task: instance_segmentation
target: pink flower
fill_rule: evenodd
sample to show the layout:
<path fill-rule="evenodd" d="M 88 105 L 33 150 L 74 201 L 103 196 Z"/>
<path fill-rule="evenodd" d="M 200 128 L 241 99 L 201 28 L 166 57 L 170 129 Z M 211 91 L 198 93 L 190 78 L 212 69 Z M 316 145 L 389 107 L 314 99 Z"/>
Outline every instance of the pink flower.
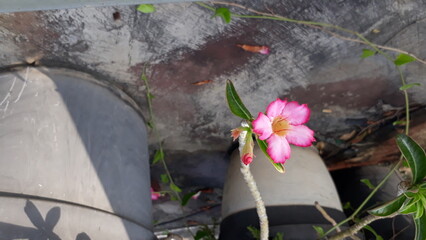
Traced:
<path fill-rule="evenodd" d="M 160 198 L 159 197 L 162 195 L 160 193 L 156 192 L 155 193 L 153 189 L 152 186 L 150 190 L 151 192 L 151 198 L 152 200 L 156 200 Z"/>
<path fill-rule="evenodd" d="M 289 143 L 297 146 L 306 147 L 311 146 L 313 141 L 315 141 L 314 132 L 306 126 L 301 124 L 308 122 L 310 115 L 310 111 L 306 104 L 299 105 L 297 102 L 288 102 L 284 100 L 277 99 L 269 104 L 266 110 L 266 115 L 260 112 L 257 118 L 252 123 L 254 132 L 259 135 L 259 139 L 267 141 L 268 145 L 267 151 L 268 153 L 275 163 L 285 163 L 286 160 L 290 158 L 291 151 Z"/>

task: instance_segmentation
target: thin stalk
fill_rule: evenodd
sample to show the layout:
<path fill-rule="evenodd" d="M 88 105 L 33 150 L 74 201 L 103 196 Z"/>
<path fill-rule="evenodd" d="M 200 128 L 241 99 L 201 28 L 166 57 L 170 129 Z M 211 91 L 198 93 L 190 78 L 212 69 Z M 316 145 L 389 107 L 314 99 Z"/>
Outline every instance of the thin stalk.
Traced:
<path fill-rule="evenodd" d="M 328 235 L 338 227 L 354 219 L 355 217 L 369 201 L 378 190 L 379 189 L 381 188 L 393 173 L 393 172 L 397 170 L 402 161 L 403 160 L 399 160 L 394 166 L 381 181 L 373 190 L 361 204 L 349 217 L 344 220 L 340 222 L 335 226 L 334 226 L 325 233 L 324 236 Z"/>
<path fill-rule="evenodd" d="M 156 127 L 155 119 L 153 111 L 152 102 L 152 95 L 150 90 L 149 83 L 148 79 L 146 75 L 146 66 L 145 66 L 142 73 L 141 78 L 144 82 L 146 89 L 147 100 L 148 104 L 149 118 L 149 123 L 151 126 L 157 142 L 158 142 L 159 146 L 159 151 L 163 153 L 163 155 L 161 158 L 161 162 L 171 184 L 172 184 L 176 185 L 172 177 L 164 158 L 164 153 L 162 143 L 159 136 L 158 131 Z M 178 192 L 176 192 L 172 190 L 172 191 L 180 202 L 182 202 L 182 200 Z"/>

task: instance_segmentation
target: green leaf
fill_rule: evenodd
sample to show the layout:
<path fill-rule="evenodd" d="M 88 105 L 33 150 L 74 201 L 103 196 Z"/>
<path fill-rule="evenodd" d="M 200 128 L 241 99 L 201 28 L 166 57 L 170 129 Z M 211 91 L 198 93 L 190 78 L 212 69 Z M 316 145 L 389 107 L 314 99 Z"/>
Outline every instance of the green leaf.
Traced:
<path fill-rule="evenodd" d="M 416 61 L 416 59 L 409 55 L 405 54 L 399 54 L 395 60 L 394 59 L 394 64 L 398 66 L 403 65 L 410 62 Z"/>
<path fill-rule="evenodd" d="M 420 218 L 416 219 L 414 219 L 416 230 L 415 236 L 415 240 L 425 240 L 426 238 L 426 214 L 422 214 L 424 215 Z"/>
<path fill-rule="evenodd" d="M 150 121 L 149 122 L 148 120 L 147 125 L 150 129 L 153 129 L 154 127 L 153 123 Z"/>
<path fill-rule="evenodd" d="M 140 4 L 137 8 L 137 10 L 143 13 L 150 13 L 155 12 L 156 9 L 155 8 L 152 4 Z"/>
<path fill-rule="evenodd" d="M 279 231 L 273 239 L 274 240 L 283 240 L 283 234 L 280 232 Z"/>
<path fill-rule="evenodd" d="M 170 185 L 170 187 L 174 192 L 178 192 L 179 193 L 183 191 L 178 187 L 178 186 L 173 183 L 170 183 L 169 187 Z"/>
<path fill-rule="evenodd" d="M 392 123 L 394 125 L 392 126 L 401 125 L 406 125 L 407 122 L 405 121 L 396 121 Z"/>
<path fill-rule="evenodd" d="M 247 228 L 255 239 L 260 240 L 260 230 L 252 226 L 248 226 Z"/>
<path fill-rule="evenodd" d="M 153 99 L 154 97 L 155 96 L 151 93 L 148 93 L 147 96 L 149 99 Z"/>
<path fill-rule="evenodd" d="M 371 226 L 367 225 L 363 227 L 365 229 L 369 231 L 375 236 L 376 240 L 383 240 L 383 238 L 378 234 L 377 233 Z"/>
<path fill-rule="evenodd" d="M 412 171 L 413 177 L 412 184 L 416 184 L 421 182 L 426 175 L 426 156 L 425 152 L 416 142 L 406 135 L 400 134 L 396 138 L 397 143 L 400 150 L 404 156 L 408 163 Z"/>
<path fill-rule="evenodd" d="M 408 214 L 415 213 L 417 210 L 417 201 L 416 201 L 413 199 L 412 199 L 405 204 L 403 206 L 400 211 L 401 214 Z"/>
<path fill-rule="evenodd" d="M 375 186 L 371 183 L 369 179 L 361 179 L 360 182 L 364 183 L 368 188 L 373 190 L 374 188 L 375 190 Z"/>
<path fill-rule="evenodd" d="M 398 211 L 404 203 L 407 198 L 405 195 L 400 195 L 399 197 L 378 207 L 375 208 L 368 211 L 371 214 L 377 216 L 388 216 Z"/>
<path fill-rule="evenodd" d="M 268 146 L 265 140 L 260 140 L 256 135 L 256 140 L 258 145 L 262 151 L 269 160 L 274 167 L 275 167 L 278 172 L 283 173 L 285 172 L 285 168 L 283 164 L 279 163 L 275 163 L 271 158 L 267 152 L 267 146 Z"/>
<path fill-rule="evenodd" d="M 421 83 L 409 83 L 411 84 L 406 84 L 402 86 L 399 88 L 401 91 L 409 89 L 415 86 L 421 86 Z"/>
<path fill-rule="evenodd" d="M 323 228 L 319 226 L 313 226 L 314 229 L 317 233 L 320 238 L 321 238 L 324 236 L 324 232 L 325 233 Z"/>
<path fill-rule="evenodd" d="M 353 209 L 350 202 L 346 202 L 342 207 L 344 210 L 351 209 Z"/>
<path fill-rule="evenodd" d="M 359 57 L 364 58 L 366 58 L 372 56 L 376 54 L 376 51 L 373 51 L 369 49 L 363 49 L 362 51 L 362 55 Z"/>
<path fill-rule="evenodd" d="M 424 207 L 422 205 L 421 201 L 419 201 L 415 204 L 417 204 L 417 207 L 416 212 L 414 216 L 414 219 L 418 219 L 422 217 L 424 214 Z"/>
<path fill-rule="evenodd" d="M 244 119 L 249 120 L 253 120 L 253 118 L 251 114 L 242 102 L 235 89 L 232 82 L 229 79 L 226 84 L 226 96 L 229 108 L 233 114 Z"/>
<path fill-rule="evenodd" d="M 155 153 L 154 156 L 154 160 L 153 158 L 152 164 L 156 164 L 157 163 L 161 160 L 164 160 L 164 153 L 162 149 L 158 149 Z"/>
<path fill-rule="evenodd" d="M 194 235 L 194 240 L 200 240 L 209 235 L 209 234 L 210 233 L 205 230 L 198 230 L 196 233 L 195 237 Z"/>
<path fill-rule="evenodd" d="M 198 191 L 196 192 L 191 192 L 187 194 L 184 195 L 182 199 L 181 205 L 184 206 L 186 206 L 189 201 L 191 198 L 193 196 L 198 193 Z"/>
<path fill-rule="evenodd" d="M 167 174 L 161 174 L 160 177 L 162 182 L 166 184 L 169 183 L 169 178 Z"/>
<path fill-rule="evenodd" d="M 226 23 L 230 23 L 231 19 L 231 13 L 228 8 L 218 8 L 215 10 L 215 14 L 214 17 L 218 17 L 217 16 L 222 18 Z"/>
<path fill-rule="evenodd" d="M 174 201 L 178 201 L 178 198 L 174 195 L 170 194 L 170 200 Z"/>

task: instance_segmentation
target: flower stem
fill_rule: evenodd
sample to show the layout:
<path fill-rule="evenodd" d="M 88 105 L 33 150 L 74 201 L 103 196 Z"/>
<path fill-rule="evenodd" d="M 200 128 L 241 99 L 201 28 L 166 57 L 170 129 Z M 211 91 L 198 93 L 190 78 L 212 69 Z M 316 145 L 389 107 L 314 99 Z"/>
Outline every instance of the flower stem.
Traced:
<path fill-rule="evenodd" d="M 268 217 L 267 217 L 265 205 L 262 199 L 256 183 L 252 174 L 251 174 L 249 165 L 245 165 L 242 161 L 240 161 L 241 165 L 240 169 L 246 183 L 255 201 L 256 206 L 257 214 L 259 218 L 260 226 L 260 240 L 268 240 L 269 236 L 269 228 Z M 252 138 L 252 134 L 251 130 L 247 131 L 244 131 L 240 134 L 239 139 L 239 147 L 240 157 L 242 157 L 242 150 L 246 143 L 248 138 Z M 247 127 L 248 125 L 245 121 L 242 123 L 242 127 Z"/>
<path fill-rule="evenodd" d="M 335 235 L 327 239 L 329 240 L 340 240 L 354 235 L 360 230 L 367 225 L 374 221 L 381 219 L 387 218 L 391 218 L 397 215 L 398 214 L 392 214 L 394 215 L 385 216 L 381 216 L 369 215 L 360 220 L 360 221 L 352 226 L 348 229 L 341 232 Z"/>
<path fill-rule="evenodd" d="M 269 236 L 269 225 L 265 206 L 257 187 L 257 186 L 252 174 L 251 174 L 249 165 L 245 165 L 242 161 L 241 164 L 241 169 L 240 169 L 244 177 L 244 179 L 254 199 L 256 204 L 256 208 L 260 223 L 260 231 L 261 233 L 260 240 L 268 240 Z"/>

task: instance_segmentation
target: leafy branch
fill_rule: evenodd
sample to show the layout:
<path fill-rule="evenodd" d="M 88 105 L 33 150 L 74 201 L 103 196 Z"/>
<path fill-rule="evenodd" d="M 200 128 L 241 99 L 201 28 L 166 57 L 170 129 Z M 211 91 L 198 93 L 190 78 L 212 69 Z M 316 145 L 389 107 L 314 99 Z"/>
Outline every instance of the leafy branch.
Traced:
<path fill-rule="evenodd" d="M 153 164 L 160 162 L 162 163 L 165 174 L 161 174 L 161 181 L 166 184 L 169 183 L 169 186 L 172 191 L 168 191 L 172 199 L 175 199 L 182 203 L 182 199 L 180 196 L 181 189 L 176 185 L 171 175 L 167 165 L 165 161 L 165 156 L 161 140 L 160 139 L 156 125 L 152 102 L 154 96 L 151 91 L 148 78 L 146 74 L 146 66 L 144 66 L 141 76 L 141 81 L 142 79 L 144 83 L 146 88 L 146 97 L 148 105 L 149 117 L 147 124 L 152 130 L 158 144 L 158 148 L 155 153 L 152 163 Z"/>

